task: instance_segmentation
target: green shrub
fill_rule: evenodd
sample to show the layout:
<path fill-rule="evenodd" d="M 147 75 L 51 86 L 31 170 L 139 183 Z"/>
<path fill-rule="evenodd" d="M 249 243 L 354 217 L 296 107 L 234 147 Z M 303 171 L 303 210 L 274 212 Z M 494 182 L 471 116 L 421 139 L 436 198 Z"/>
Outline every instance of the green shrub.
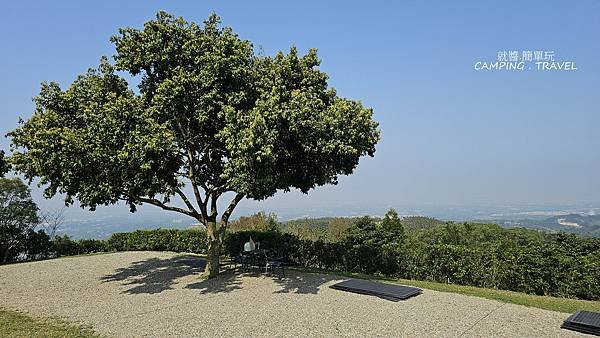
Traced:
<path fill-rule="evenodd" d="M 68 235 L 57 235 L 52 240 L 52 250 L 55 254 L 56 257 L 76 255 L 79 254 L 79 247 L 77 242 L 72 240 Z"/>
<path fill-rule="evenodd" d="M 107 246 L 106 241 L 102 240 L 92 239 L 82 239 L 77 242 L 79 251 L 79 254 L 97 253 L 102 252 L 108 251 L 108 247 Z"/>
<path fill-rule="evenodd" d="M 51 250 L 51 246 L 50 237 L 42 230 L 38 230 L 37 232 L 33 230 L 29 230 L 26 239 L 25 243 L 22 243 L 22 247 L 20 251 L 25 254 L 27 260 L 32 260 L 43 259 L 47 258 L 50 254 Z"/>
<path fill-rule="evenodd" d="M 250 216 L 241 216 L 238 220 L 231 222 L 228 226 L 228 232 L 249 231 L 279 231 L 281 226 L 277 221 L 277 216 L 273 213 L 267 214 L 263 211 L 262 211 Z"/>

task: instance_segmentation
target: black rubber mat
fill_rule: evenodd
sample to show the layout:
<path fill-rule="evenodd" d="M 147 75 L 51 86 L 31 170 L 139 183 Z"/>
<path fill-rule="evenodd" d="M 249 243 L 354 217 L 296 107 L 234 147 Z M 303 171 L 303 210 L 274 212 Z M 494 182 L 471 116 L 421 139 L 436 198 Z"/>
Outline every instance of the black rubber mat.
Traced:
<path fill-rule="evenodd" d="M 332 285 L 331 288 L 344 291 L 362 294 L 377 296 L 377 297 L 393 301 L 403 300 L 419 294 L 423 291 L 418 288 L 404 286 L 359 279 L 352 279 Z"/>
<path fill-rule="evenodd" d="M 561 327 L 567 329 L 589 334 L 600 336 L 600 313 L 585 311 L 578 311 L 566 319 Z"/>

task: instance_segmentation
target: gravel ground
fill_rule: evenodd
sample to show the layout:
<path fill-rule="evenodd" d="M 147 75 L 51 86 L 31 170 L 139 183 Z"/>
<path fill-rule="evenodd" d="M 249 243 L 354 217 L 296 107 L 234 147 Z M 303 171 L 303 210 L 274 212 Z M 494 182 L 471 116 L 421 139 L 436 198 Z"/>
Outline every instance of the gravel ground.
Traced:
<path fill-rule="evenodd" d="M 578 336 L 578 334 L 559 328 L 567 314 L 461 295 L 424 290 L 423 294 L 402 302 L 393 302 L 373 297 L 334 290 L 327 287 L 344 278 L 338 276 L 289 272 L 287 278 L 280 280 L 262 275 L 225 273 L 216 279 L 205 281 L 197 278 L 202 269 L 202 259 L 163 252 L 124 252 L 10 265 L 0 267 L 0 306 L 28 311 L 38 315 L 58 315 L 70 320 L 90 325 L 101 335 L 120 337 L 197 337 L 234 336 L 238 337 L 259 336 L 306 336 L 473 337 L 505 336 L 510 337 L 555 337 Z"/>

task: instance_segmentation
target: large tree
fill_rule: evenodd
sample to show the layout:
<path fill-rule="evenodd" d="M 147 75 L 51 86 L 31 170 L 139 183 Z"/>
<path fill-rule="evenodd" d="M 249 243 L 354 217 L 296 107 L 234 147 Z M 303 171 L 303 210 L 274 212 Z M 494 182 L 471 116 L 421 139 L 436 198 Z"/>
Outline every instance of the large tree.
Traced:
<path fill-rule="evenodd" d="M 293 46 L 287 54 L 280 52 L 273 57 L 255 54 L 251 42 L 241 39 L 229 28 L 220 28 L 220 19 L 214 13 L 205 21 L 203 27 L 160 11 L 155 19 L 144 24 L 144 29 L 125 28 L 110 39 L 116 46 L 115 64 L 102 57 L 100 66 L 80 76 L 64 91 L 55 83 L 45 83 L 35 101 L 36 109 L 32 117 L 10 133 L 14 148 L 10 163 L 29 178 L 39 177 L 48 197 L 62 192 L 68 205 L 75 198 L 86 208 L 125 201 L 134 212 L 138 205 L 145 203 L 190 216 L 206 226 L 208 237 L 207 273 L 212 277 L 218 273 L 220 250 L 229 218 L 237 204 L 244 198 L 260 200 L 270 197 L 278 190 L 300 189 L 304 193 L 317 186 L 337 183 L 338 176 L 351 174 L 363 155 L 373 156 L 379 137 L 378 124 L 372 118 L 372 109 L 364 107 L 360 102 L 339 97 L 334 89 L 328 87 L 328 75 L 318 69 L 320 61 L 314 48 L 301 57 Z M 140 79 L 137 92 L 116 71 L 125 72 Z M 230 196 L 227 207 L 220 213 L 217 201 L 224 196 Z"/>
<path fill-rule="evenodd" d="M 33 231 L 39 221 L 37 213 L 38 209 L 31 197 L 29 188 L 18 178 L 0 178 L 0 262 L 5 263 L 17 257 L 27 242 L 28 238 L 37 233 Z"/>

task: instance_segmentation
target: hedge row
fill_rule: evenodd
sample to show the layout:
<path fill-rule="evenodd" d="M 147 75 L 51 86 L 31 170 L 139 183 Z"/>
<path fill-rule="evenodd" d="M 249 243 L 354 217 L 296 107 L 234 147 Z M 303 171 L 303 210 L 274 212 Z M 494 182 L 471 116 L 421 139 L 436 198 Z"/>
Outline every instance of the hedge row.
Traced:
<path fill-rule="evenodd" d="M 207 240 L 206 233 L 199 229 L 177 230 L 179 229 L 157 229 L 155 230 L 137 230 L 133 232 L 125 233 L 115 233 L 106 241 L 108 250 L 117 251 L 166 251 L 196 253 L 205 253 L 207 250 Z"/>
<path fill-rule="evenodd" d="M 73 240 L 66 236 L 58 236 L 53 239 L 52 246 L 54 253 L 57 257 L 101 252 L 116 251 L 166 251 L 196 253 L 205 253 L 207 249 L 207 237 L 204 231 L 197 229 L 180 230 L 176 229 L 156 229 L 154 230 L 137 230 L 133 232 L 112 234 L 107 240 L 99 240 L 89 239 Z"/>

